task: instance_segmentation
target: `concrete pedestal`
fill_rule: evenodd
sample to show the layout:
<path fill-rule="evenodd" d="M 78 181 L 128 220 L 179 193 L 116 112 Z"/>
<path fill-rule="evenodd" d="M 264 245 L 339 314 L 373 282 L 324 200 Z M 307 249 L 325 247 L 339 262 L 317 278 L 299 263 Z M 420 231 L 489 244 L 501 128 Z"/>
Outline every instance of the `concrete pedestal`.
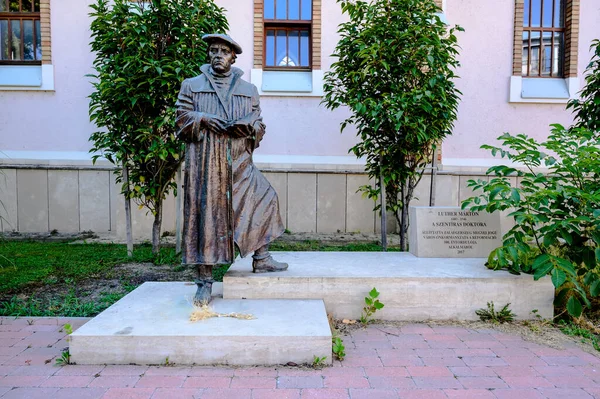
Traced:
<path fill-rule="evenodd" d="M 364 298 L 374 286 L 381 292 L 380 299 L 386 306 L 376 313 L 376 318 L 386 320 L 424 321 L 429 320 L 478 320 L 474 310 L 486 307 L 486 302 L 493 301 L 497 308 L 511 302 L 510 307 L 519 319 L 533 318 L 531 311 L 536 309 L 543 318 L 553 317 L 554 287 L 548 277 L 535 282 L 531 275 L 513 275 L 507 272 L 489 270 L 484 266 L 485 258 L 419 258 L 407 253 L 387 252 L 274 252 L 274 256 L 277 260 L 290 263 L 286 272 L 258 274 L 251 273 L 251 258 L 238 259 L 224 277 L 223 294 L 224 299 L 265 299 L 269 298 L 304 299 L 323 299 L 328 312 L 337 318 L 359 319 L 364 303 Z"/>
<path fill-rule="evenodd" d="M 327 357 L 326 361 L 331 362 L 331 332 L 322 300 L 288 300 L 282 299 L 260 300 L 234 300 L 214 299 L 211 305 L 215 312 L 252 314 L 256 319 L 248 320 L 220 317 L 197 322 L 188 321 L 192 310 L 190 303 L 196 289 L 195 283 L 145 283 L 83 326 L 71 335 L 70 350 L 72 361 L 79 364 L 164 364 L 168 358 L 169 363 L 184 365 L 209 365 L 213 364 L 232 365 L 273 365 L 293 362 L 298 364 L 312 363 L 314 356 Z"/>

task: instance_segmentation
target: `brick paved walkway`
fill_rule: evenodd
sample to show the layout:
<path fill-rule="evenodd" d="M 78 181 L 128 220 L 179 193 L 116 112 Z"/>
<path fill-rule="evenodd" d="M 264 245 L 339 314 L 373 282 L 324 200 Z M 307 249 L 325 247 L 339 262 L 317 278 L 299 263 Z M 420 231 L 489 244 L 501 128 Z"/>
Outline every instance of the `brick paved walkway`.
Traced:
<path fill-rule="evenodd" d="M 430 327 L 424 324 L 407 325 L 399 328 L 375 326 L 355 331 L 344 339 L 347 355 L 346 360 L 324 370 L 310 370 L 281 367 L 251 368 L 201 367 L 93 366 L 55 366 L 55 359 L 68 344 L 61 329 L 68 321 L 75 329 L 87 319 L 45 318 L 0 318 L 0 398 L 153 398 L 277 399 L 316 398 L 337 399 L 382 398 L 515 398 L 519 399 L 540 398 L 600 398 L 600 359 L 573 346 L 564 350 L 558 350 L 523 340 L 519 337 L 488 330 L 470 330 L 458 327 Z"/>

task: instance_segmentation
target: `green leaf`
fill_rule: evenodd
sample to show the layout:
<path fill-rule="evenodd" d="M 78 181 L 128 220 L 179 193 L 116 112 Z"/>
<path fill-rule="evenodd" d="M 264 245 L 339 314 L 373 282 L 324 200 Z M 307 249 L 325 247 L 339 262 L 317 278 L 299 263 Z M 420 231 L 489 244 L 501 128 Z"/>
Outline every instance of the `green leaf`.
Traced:
<path fill-rule="evenodd" d="M 559 288 L 566 280 L 566 275 L 562 270 L 558 269 L 554 269 L 552 272 L 551 280 L 555 288 Z"/>
<path fill-rule="evenodd" d="M 377 288 L 373 288 L 369 293 L 369 296 L 372 298 L 376 298 L 381 294 L 375 289 Z"/>
<path fill-rule="evenodd" d="M 598 297 L 596 296 L 600 295 L 600 279 L 598 279 L 593 282 L 590 287 L 590 295 L 594 297 Z"/>
<path fill-rule="evenodd" d="M 580 302 L 575 296 L 571 296 L 567 302 L 567 310 L 570 315 L 576 318 L 581 316 L 583 309 L 583 308 Z"/>

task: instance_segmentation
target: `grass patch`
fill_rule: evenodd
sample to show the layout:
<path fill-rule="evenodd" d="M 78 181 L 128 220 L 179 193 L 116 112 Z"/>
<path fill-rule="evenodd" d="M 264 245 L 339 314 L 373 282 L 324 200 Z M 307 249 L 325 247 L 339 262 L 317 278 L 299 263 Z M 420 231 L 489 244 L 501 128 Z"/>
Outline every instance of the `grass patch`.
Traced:
<path fill-rule="evenodd" d="M 129 262 L 151 262 L 157 264 L 179 264 L 180 261 L 173 248 L 163 248 L 158 256 L 153 255 L 149 244 L 136 246 L 133 258 L 127 258 L 126 245 L 114 244 L 75 244 L 48 242 L 18 241 L 0 241 L 0 293 L 15 292 L 27 285 L 34 284 L 42 285 L 63 282 L 70 282 L 75 283 L 84 278 L 88 278 L 107 273 L 116 265 Z"/>
<path fill-rule="evenodd" d="M 49 301 L 45 301 L 31 297 L 24 299 L 20 299 L 14 295 L 9 301 L 0 304 L 0 316 L 11 316 L 52 317 L 56 316 L 67 317 L 91 317 L 97 315 L 127 294 L 127 292 L 117 293 L 107 293 L 101 297 L 97 302 L 87 301 L 77 296 L 75 291 L 71 290 L 68 294 L 61 296 Z"/>
<path fill-rule="evenodd" d="M 563 333 L 569 336 L 581 337 L 581 342 L 590 344 L 598 351 L 600 351 L 600 337 L 589 330 L 585 328 L 572 323 L 568 323 L 561 321 L 558 326 Z"/>

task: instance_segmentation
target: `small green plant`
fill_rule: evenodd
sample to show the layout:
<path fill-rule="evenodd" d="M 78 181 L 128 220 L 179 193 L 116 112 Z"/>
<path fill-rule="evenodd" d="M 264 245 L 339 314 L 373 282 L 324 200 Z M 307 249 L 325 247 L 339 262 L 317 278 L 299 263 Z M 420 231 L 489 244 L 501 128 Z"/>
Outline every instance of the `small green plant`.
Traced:
<path fill-rule="evenodd" d="M 577 336 L 582 338 L 580 342 L 586 343 L 590 343 L 598 351 L 600 351 L 600 337 L 589 330 L 585 328 L 576 325 L 572 323 L 565 323 L 563 320 L 559 327 L 564 334 L 571 336 Z"/>
<path fill-rule="evenodd" d="M 313 365 L 313 368 L 318 369 L 322 368 L 325 366 L 326 356 L 322 357 L 317 357 L 319 356 L 314 355 L 312 367 Z"/>
<path fill-rule="evenodd" d="M 378 298 L 380 294 L 374 287 L 364 299 L 365 303 L 360 319 L 361 323 L 365 325 L 368 324 L 371 318 L 375 313 L 377 311 L 383 308 L 384 304 L 380 302 Z"/>
<path fill-rule="evenodd" d="M 56 365 L 66 365 L 71 364 L 70 361 L 71 360 L 69 350 L 67 349 L 61 353 L 60 357 L 56 358 Z"/>
<path fill-rule="evenodd" d="M 66 333 L 67 335 L 71 335 L 73 332 L 73 330 L 72 325 L 67 323 L 63 326 L 62 331 Z"/>
<path fill-rule="evenodd" d="M 346 355 L 345 351 L 345 347 L 341 338 L 337 337 L 334 337 L 332 341 L 333 343 L 332 350 L 335 356 L 338 360 L 343 361 Z"/>
<path fill-rule="evenodd" d="M 487 309 L 483 308 L 475 311 L 476 315 L 478 315 L 482 321 L 489 321 L 495 324 L 499 324 L 513 321 L 516 315 L 509 309 L 510 303 L 507 303 L 500 311 L 496 311 L 493 302 L 487 302 Z"/>
<path fill-rule="evenodd" d="M 171 367 L 175 366 L 175 363 L 170 361 L 168 356 L 167 356 L 163 365 L 169 367 Z"/>

